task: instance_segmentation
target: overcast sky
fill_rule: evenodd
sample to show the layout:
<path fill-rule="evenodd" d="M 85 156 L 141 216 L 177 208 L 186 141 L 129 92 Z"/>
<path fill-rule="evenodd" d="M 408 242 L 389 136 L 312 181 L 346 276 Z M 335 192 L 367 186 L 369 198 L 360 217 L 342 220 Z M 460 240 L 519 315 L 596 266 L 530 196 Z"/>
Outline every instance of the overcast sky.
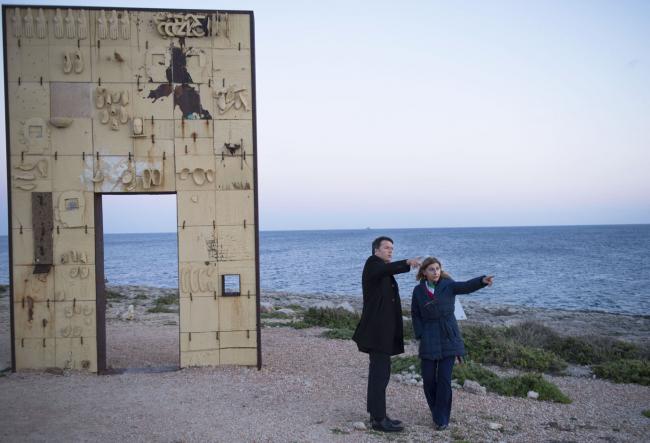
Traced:
<path fill-rule="evenodd" d="M 650 223 L 650 1 L 487 1 L 465 2 L 410 1 L 392 2 L 370 1 L 223 1 L 186 3 L 196 8 L 251 10 L 255 11 L 260 229 L 296 229 L 434 227 L 634 223 Z M 147 232 L 176 231 L 175 196 L 104 197 L 105 232 Z M 7 203 L 5 149 L 0 150 L 0 235 L 7 232 Z M 113 6 L 178 8 L 183 3 L 164 1 L 117 1 Z M 84 6 L 103 4 L 85 1 L 66 4 Z M 4 132 L 4 110 L 2 106 L 0 124 Z M 140 210 L 127 210 L 134 203 Z"/>

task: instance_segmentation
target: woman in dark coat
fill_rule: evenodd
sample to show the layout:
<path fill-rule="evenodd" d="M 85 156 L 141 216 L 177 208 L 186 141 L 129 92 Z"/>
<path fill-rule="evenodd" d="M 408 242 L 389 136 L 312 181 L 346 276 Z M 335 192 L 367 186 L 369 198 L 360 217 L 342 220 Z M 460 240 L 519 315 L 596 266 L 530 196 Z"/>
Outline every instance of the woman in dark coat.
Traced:
<path fill-rule="evenodd" d="M 454 314 L 455 298 L 456 294 L 467 294 L 492 284 L 494 276 L 481 276 L 465 282 L 456 282 L 444 272 L 438 259 L 430 257 L 423 261 L 416 278 L 421 282 L 413 289 L 411 312 L 415 336 L 419 343 L 419 356 L 421 360 L 421 370 L 424 392 L 437 430 L 448 429 L 452 400 L 451 377 L 454 361 L 465 355 L 464 343 Z"/>

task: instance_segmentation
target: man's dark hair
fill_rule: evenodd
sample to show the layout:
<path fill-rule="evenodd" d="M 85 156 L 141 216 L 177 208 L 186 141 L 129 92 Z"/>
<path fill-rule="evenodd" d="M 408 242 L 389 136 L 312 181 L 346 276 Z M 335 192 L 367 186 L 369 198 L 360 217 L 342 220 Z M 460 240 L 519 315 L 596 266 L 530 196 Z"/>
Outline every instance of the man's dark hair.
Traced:
<path fill-rule="evenodd" d="M 380 247 L 382 241 L 388 241 L 394 244 L 394 241 L 390 238 L 386 236 L 381 236 L 372 241 L 372 254 L 374 254 L 376 250 Z"/>

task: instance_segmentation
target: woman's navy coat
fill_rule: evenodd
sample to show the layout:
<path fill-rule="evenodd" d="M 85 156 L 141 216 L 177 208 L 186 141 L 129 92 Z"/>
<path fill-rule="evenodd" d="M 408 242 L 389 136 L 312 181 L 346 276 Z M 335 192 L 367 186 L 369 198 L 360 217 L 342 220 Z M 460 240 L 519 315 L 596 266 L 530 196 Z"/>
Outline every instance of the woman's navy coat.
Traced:
<path fill-rule="evenodd" d="M 425 278 L 413 289 L 411 312 L 415 337 L 420 340 L 419 355 L 421 359 L 437 360 L 447 357 L 465 355 L 464 343 L 454 314 L 455 300 L 456 294 L 467 294 L 487 286 L 482 282 L 483 276 L 464 282 L 457 282 L 448 278 L 441 278 L 435 286 L 435 295 L 433 300 L 428 296 Z"/>

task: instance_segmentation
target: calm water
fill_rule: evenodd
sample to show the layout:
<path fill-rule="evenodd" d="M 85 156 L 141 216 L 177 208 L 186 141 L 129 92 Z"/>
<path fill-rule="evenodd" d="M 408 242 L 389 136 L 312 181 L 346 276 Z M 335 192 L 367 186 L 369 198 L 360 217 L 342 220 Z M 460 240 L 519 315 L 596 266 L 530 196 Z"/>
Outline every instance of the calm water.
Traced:
<path fill-rule="evenodd" d="M 495 286 L 478 292 L 476 296 L 491 302 L 554 308 L 581 309 L 650 315 L 650 225 L 624 225 L 616 226 L 415 229 L 385 230 L 280 231 L 260 232 L 261 289 L 305 293 L 360 294 L 360 276 L 363 264 L 369 254 L 372 239 L 380 235 L 390 235 L 395 241 L 395 259 L 421 255 L 434 255 L 441 259 L 444 267 L 457 281 L 487 273 L 496 275 Z M 107 279 L 114 284 L 140 284 L 165 287 L 177 287 L 177 253 L 176 234 L 108 234 L 105 238 L 105 269 Z M 0 283 L 8 283 L 7 237 L 0 237 Z M 402 295 L 409 296 L 415 281 L 412 273 L 398 276 Z"/>

